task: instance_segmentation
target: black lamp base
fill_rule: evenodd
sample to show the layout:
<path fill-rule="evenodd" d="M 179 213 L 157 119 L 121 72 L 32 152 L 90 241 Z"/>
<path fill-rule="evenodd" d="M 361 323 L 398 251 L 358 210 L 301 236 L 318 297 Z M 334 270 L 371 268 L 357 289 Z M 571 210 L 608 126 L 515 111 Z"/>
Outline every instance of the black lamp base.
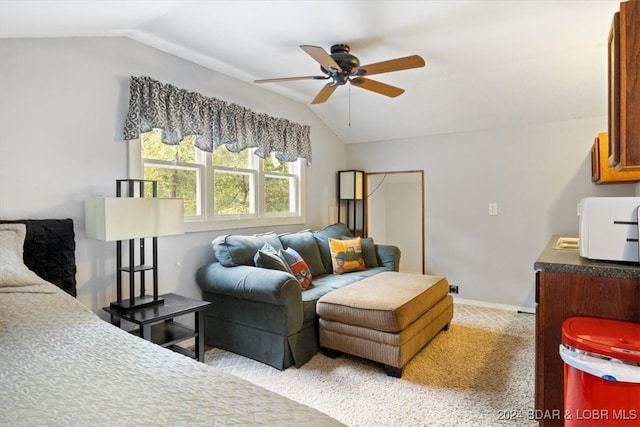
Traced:
<path fill-rule="evenodd" d="M 130 299 L 126 299 L 119 301 L 115 301 L 110 303 L 110 308 L 123 312 L 129 312 L 153 306 L 158 305 L 164 304 L 164 298 L 155 298 L 150 295 L 146 295 L 142 297 L 135 297 L 132 304 L 132 302 Z"/>

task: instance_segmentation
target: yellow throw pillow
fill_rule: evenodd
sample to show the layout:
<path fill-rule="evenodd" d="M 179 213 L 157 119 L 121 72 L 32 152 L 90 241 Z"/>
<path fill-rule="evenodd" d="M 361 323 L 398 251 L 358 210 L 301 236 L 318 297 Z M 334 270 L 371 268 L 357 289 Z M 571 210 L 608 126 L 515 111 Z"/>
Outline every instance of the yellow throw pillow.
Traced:
<path fill-rule="evenodd" d="M 341 274 L 354 271 L 361 271 L 366 269 L 362 251 L 361 239 L 359 237 L 351 240 L 344 240 L 329 238 L 328 241 L 330 248 L 333 270 L 334 274 Z"/>

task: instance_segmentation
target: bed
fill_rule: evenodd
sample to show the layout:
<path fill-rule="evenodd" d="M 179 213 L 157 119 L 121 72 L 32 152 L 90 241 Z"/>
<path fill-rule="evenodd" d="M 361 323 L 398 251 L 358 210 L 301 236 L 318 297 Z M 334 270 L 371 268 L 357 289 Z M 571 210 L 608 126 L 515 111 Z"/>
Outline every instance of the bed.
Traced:
<path fill-rule="evenodd" d="M 0 425 L 216 425 L 292 425 L 321 426 L 342 425 L 336 420 L 316 410 L 194 360 L 141 339 L 104 321 L 74 298 L 76 291 L 75 243 L 72 219 L 0 221 L 0 402 Z"/>

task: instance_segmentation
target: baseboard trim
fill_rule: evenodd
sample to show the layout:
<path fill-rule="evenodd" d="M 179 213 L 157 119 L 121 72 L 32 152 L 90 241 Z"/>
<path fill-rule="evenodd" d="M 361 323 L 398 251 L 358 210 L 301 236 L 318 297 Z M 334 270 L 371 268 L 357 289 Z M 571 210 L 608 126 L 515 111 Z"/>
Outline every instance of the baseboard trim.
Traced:
<path fill-rule="evenodd" d="M 535 314 L 535 308 L 531 307 L 521 307 L 510 305 L 500 304 L 482 301 L 474 300 L 459 298 L 454 295 L 454 303 L 458 303 L 463 304 L 483 307 L 490 308 L 498 309 L 510 311 L 514 311 L 529 314 Z"/>

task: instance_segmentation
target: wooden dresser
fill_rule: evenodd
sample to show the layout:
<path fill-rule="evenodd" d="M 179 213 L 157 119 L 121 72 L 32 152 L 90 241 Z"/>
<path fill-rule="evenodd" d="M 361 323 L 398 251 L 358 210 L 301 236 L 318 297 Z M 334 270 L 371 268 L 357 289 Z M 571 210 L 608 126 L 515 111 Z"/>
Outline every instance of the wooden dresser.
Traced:
<path fill-rule="evenodd" d="M 536 355 L 535 412 L 541 426 L 563 426 L 563 363 L 559 355 L 559 346 L 561 342 L 561 325 L 565 319 L 575 316 L 590 316 L 636 322 L 640 323 L 640 265 L 590 260 L 580 257 L 577 249 L 554 249 L 559 236 L 554 236 L 533 266 L 536 273 Z"/>

